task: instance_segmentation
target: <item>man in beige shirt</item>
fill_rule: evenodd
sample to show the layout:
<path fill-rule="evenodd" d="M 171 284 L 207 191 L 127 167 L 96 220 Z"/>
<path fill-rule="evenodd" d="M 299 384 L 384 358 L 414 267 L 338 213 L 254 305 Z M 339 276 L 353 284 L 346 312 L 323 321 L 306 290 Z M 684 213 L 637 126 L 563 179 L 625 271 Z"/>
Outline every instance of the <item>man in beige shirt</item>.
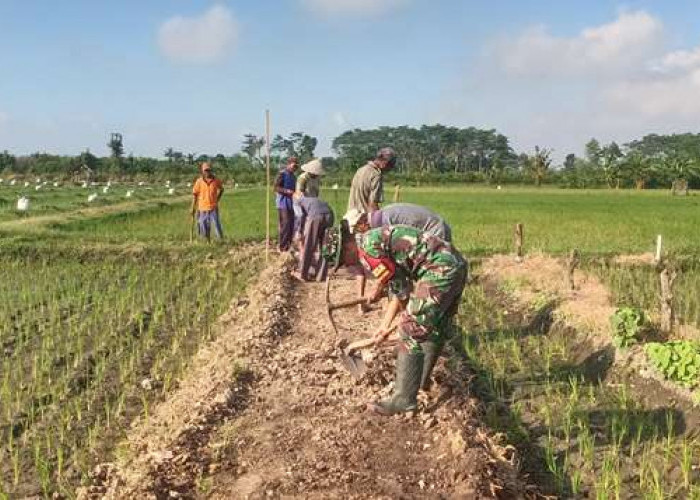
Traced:
<path fill-rule="evenodd" d="M 380 206 L 383 201 L 383 173 L 390 170 L 396 165 L 396 153 L 394 149 L 390 147 L 386 147 L 379 150 L 376 156 L 376 158 L 357 170 L 352 181 L 348 203 L 348 211 L 354 209 L 362 212 L 367 213 L 379 210 Z"/>
<path fill-rule="evenodd" d="M 379 150 L 374 160 L 370 161 L 365 165 L 357 170 L 352 181 L 349 198 L 347 212 L 357 211 L 363 213 L 370 213 L 380 209 L 380 205 L 383 201 L 383 173 L 390 170 L 396 165 L 396 151 L 390 147 L 385 147 Z M 359 297 L 363 297 L 365 293 L 366 279 L 363 272 L 357 272 L 357 288 Z M 359 304 L 359 312 L 366 312 L 368 308 L 366 304 Z"/>

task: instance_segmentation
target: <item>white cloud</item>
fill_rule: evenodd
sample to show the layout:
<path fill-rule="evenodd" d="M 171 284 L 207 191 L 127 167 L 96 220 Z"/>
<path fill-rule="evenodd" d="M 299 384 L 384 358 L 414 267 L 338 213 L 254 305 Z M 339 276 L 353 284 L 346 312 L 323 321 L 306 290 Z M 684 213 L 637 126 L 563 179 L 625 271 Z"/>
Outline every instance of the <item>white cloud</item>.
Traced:
<path fill-rule="evenodd" d="M 238 34 L 238 27 L 232 12 L 223 5 L 215 5 L 199 16 L 190 17 L 176 16 L 165 21 L 158 30 L 158 44 L 164 55 L 173 61 L 184 63 L 213 63 L 222 59 L 233 50 Z"/>
<path fill-rule="evenodd" d="M 409 0 L 301 0 L 302 5 L 314 14 L 328 17 L 335 16 L 355 16 L 359 17 L 379 15 L 405 4 Z"/>
<path fill-rule="evenodd" d="M 585 142 L 593 136 L 604 142 L 615 141 L 624 143 L 649 133 L 676 133 L 698 130 L 700 103 L 700 47 L 679 47 L 669 50 L 664 26 L 660 19 L 643 11 L 621 13 L 611 22 L 585 28 L 571 36 L 554 36 L 545 26 L 530 27 L 513 36 L 506 36 L 487 44 L 484 59 L 471 66 L 468 76 L 462 80 L 459 94 L 447 91 L 437 119 L 459 124 L 493 127 L 508 135 L 519 150 L 532 150 L 535 145 L 553 147 L 558 161 L 570 152 L 582 153 Z"/>
<path fill-rule="evenodd" d="M 614 107 L 618 112 L 635 113 L 655 117 L 666 116 L 687 117 L 700 114 L 700 67 L 695 66 L 684 71 L 668 75 L 648 75 L 644 78 L 624 80 L 613 84 L 608 88 L 603 89 L 603 94 L 610 106 Z"/>
<path fill-rule="evenodd" d="M 660 73 L 670 73 L 679 71 L 681 72 L 691 70 L 700 66 L 700 47 L 690 50 L 678 50 L 667 54 L 658 61 L 651 65 L 651 69 Z"/>
<path fill-rule="evenodd" d="M 663 46 L 663 25 L 658 19 L 643 11 L 621 13 L 616 20 L 610 23 L 584 29 L 575 37 L 557 37 L 550 34 L 544 26 L 531 27 L 515 38 L 505 38 L 491 47 L 490 53 L 502 70 L 512 75 L 542 77 L 560 77 L 579 76 L 594 72 L 599 76 L 606 74 L 618 74 L 627 71 L 652 54 L 658 54 Z"/>

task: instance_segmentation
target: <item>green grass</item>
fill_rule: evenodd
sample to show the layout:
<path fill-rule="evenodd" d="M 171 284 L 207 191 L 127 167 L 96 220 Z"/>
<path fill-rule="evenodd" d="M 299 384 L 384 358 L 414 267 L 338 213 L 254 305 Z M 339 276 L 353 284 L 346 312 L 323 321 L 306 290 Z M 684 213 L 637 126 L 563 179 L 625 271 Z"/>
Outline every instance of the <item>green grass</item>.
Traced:
<path fill-rule="evenodd" d="M 70 498 L 97 461 L 105 460 L 135 417 L 148 413 L 150 406 L 173 386 L 198 347 L 217 333 L 215 320 L 227 309 L 232 298 L 241 292 L 263 263 L 260 255 L 250 254 L 244 260 L 225 245 L 182 245 L 179 234 L 164 240 L 157 234 L 131 232 L 124 222 L 146 215 L 164 221 L 164 227 L 175 228 L 174 214 L 185 206 L 181 202 L 175 208 L 162 202 L 172 200 L 163 186 L 149 190 L 134 188 L 134 197 L 125 199 L 126 188 L 112 187 L 107 195 L 100 194 L 97 206 L 135 203 L 137 212 L 79 215 L 73 213 L 89 206 L 85 201 L 88 190 L 76 187 L 37 190 L 29 214 L 16 214 L 13 205 L 0 208 L 0 219 L 6 222 L 0 242 L 0 349 L 0 497 L 49 496 L 56 491 Z M 0 195 L 14 200 L 19 190 L 0 185 Z M 89 235 L 90 227 L 116 230 L 111 240 L 106 234 Z M 149 378 L 154 389 L 145 391 L 140 383 Z M 19 217 L 25 217 L 27 223 L 11 224 Z"/>
<path fill-rule="evenodd" d="M 258 188 L 227 190 L 220 209 L 226 237 L 223 245 L 189 244 L 190 226 L 189 203 L 175 201 L 164 186 L 134 187 L 134 197 L 125 199 L 127 186 L 113 186 L 106 196 L 97 189 L 75 187 L 30 189 L 0 185 L 0 267 L 4 272 L 0 287 L 0 408 L 0 494 L 45 494 L 44 489 L 69 493 L 82 479 L 81 474 L 105 456 L 98 452 L 119 436 L 135 413 L 146 412 L 152 400 L 139 391 L 138 381 L 147 376 L 167 388 L 177 377 L 198 345 L 209 337 L 215 318 L 259 268 L 260 258 L 233 263 L 229 248 L 243 241 L 262 240 L 265 234 L 265 190 Z M 514 442 L 533 440 L 542 450 L 541 458 L 558 490 L 571 492 L 583 488 L 614 497 L 622 478 L 638 482 L 638 493 L 692 491 L 693 484 L 670 485 L 654 465 L 670 446 L 670 456 L 684 463 L 698 459 L 697 442 L 664 444 L 657 416 L 631 406 L 620 425 L 619 393 L 581 381 L 569 355 L 571 338 L 523 335 L 479 289 L 470 288 L 460 322 L 467 333 L 464 346 L 494 402 L 487 407 L 487 421 L 497 428 L 504 422 L 503 405 L 508 404 L 506 431 Z M 700 322 L 697 298 L 697 248 L 700 243 L 698 197 L 672 198 L 667 192 L 597 191 L 522 188 L 452 187 L 404 189 L 400 200 L 428 206 L 445 217 L 452 227 L 456 246 L 468 257 L 511 252 L 513 224 L 524 223 L 526 250 L 562 254 L 575 247 L 588 256 L 652 251 L 656 234 L 663 233 L 668 251 L 685 263 L 677 285 L 680 316 Z M 602 267 L 597 270 L 622 302 L 651 309 L 656 295 L 654 276 L 646 270 L 630 272 Z M 132 200 L 143 202 L 127 211 L 89 216 L 69 214 L 95 204 L 114 205 Z M 324 190 L 338 217 L 344 215 L 348 190 Z M 22 192 L 29 196 L 33 204 L 29 214 L 18 214 L 13 207 Z M 599 435 L 585 434 L 592 417 L 599 415 Z M 4 224 L 19 219 L 50 215 L 31 224 Z M 639 479 L 628 465 L 633 460 L 641 461 Z M 276 210 L 271 205 L 271 233 L 276 235 Z M 533 436 L 529 419 L 538 418 L 540 432 Z M 98 202 L 87 204 L 88 192 L 99 192 Z M 613 445 L 624 428 L 628 434 L 623 444 Z M 176 186 L 177 194 L 188 194 L 187 186 Z M 393 186 L 386 186 L 387 201 L 393 197 Z M 638 441 L 628 437 L 642 428 Z"/>
<path fill-rule="evenodd" d="M 56 232 L 71 237 L 78 236 L 83 239 L 106 242 L 144 242 L 148 243 L 169 242 L 189 242 L 191 224 L 190 203 L 184 202 L 165 207 L 151 207 L 131 213 L 118 213 L 95 219 L 88 219 L 52 225 Z M 220 206 L 220 216 L 224 230 L 225 240 L 231 242 L 263 239 L 265 234 L 265 217 L 264 190 L 232 190 L 225 193 Z M 274 233 L 276 235 L 276 211 L 272 210 Z"/>
<path fill-rule="evenodd" d="M 169 197 L 167 188 L 160 185 L 156 186 L 140 187 L 133 185 L 125 185 L 115 184 L 111 186 L 106 194 L 102 192 L 104 185 L 83 188 L 79 186 L 71 185 L 55 187 L 51 184 L 42 187 L 39 191 L 35 191 L 35 183 L 26 188 L 22 185 L 9 186 L 6 182 L 0 185 L 0 222 L 30 217 L 54 214 L 72 211 L 90 207 L 104 206 L 133 201 L 147 200 L 156 197 Z M 30 208 L 28 212 L 18 212 L 16 208 L 18 199 L 23 196 L 30 199 Z M 186 186 L 178 186 L 175 194 L 182 194 L 188 192 Z M 93 202 L 88 202 L 89 194 L 97 194 L 97 198 Z M 133 191 L 132 197 L 127 198 L 126 194 L 129 189 Z"/>
<path fill-rule="evenodd" d="M 700 197 L 673 198 L 666 192 L 606 191 L 580 191 L 553 189 L 509 188 L 499 191 L 494 188 L 466 187 L 462 188 L 415 188 L 402 190 L 401 201 L 424 205 L 441 214 L 452 225 L 455 244 L 467 257 L 512 252 L 513 226 L 519 222 L 524 223 L 526 251 L 562 254 L 576 247 L 584 254 L 620 254 L 653 251 L 656 234 L 663 234 L 668 251 L 678 253 L 695 253 L 700 243 L 700 234 L 696 229 L 700 224 Z M 153 241 L 186 241 L 189 237 L 188 204 L 161 211 L 150 211 L 100 220 L 76 222 L 59 228 L 64 233 L 112 241 L 138 240 Z M 265 233 L 265 192 L 260 188 L 226 192 L 221 205 L 221 214 L 225 229 L 231 241 L 262 238 Z M 341 217 L 345 211 L 348 191 L 327 189 L 322 193 Z M 272 206 L 272 234 L 276 234 L 276 212 Z M 387 185 L 386 192 L 388 202 L 393 195 L 393 187 Z"/>
<path fill-rule="evenodd" d="M 606 260 L 595 260 L 586 264 L 585 268 L 599 278 L 611 292 L 613 299 L 618 306 L 623 307 L 633 306 L 644 310 L 653 316 L 657 315 L 661 306 L 660 296 L 661 292 L 659 273 L 653 266 L 635 266 L 614 264 Z M 678 275 L 674 284 L 673 302 L 677 322 L 694 325 L 700 329 L 700 261 L 696 258 L 687 258 L 673 260 L 677 268 Z"/>
<path fill-rule="evenodd" d="M 657 234 L 663 234 L 668 251 L 680 253 L 695 252 L 700 243 L 700 234 L 696 229 L 700 223 L 700 197 L 673 198 L 666 191 L 652 192 L 595 190 L 590 191 L 507 187 L 500 191 L 493 188 L 406 189 L 402 191 L 402 200 L 427 206 L 439 213 L 452 225 L 455 243 L 466 256 L 511 252 L 513 248 L 513 226 L 519 222 L 524 224 L 526 251 L 542 251 L 547 253 L 564 254 L 574 248 L 589 254 L 619 254 L 652 251 Z"/>
<path fill-rule="evenodd" d="M 97 454 L 110 450 L 109 442 L 120 435 L 133 417 L 148 411 L 148 404 L 171 387 L 201 342 L 214 336 L 215 319 L 227 309 L 231 298 L 242 291 L 262 261 L 257 255 L 244 262 L 195 250 L 182 252 L 165 252 L 154 249 L 132 249 L 128 254 L 105 251 L 83 251 L 66 247 L 59 251 L 19 258 L 9 253 L 0 257 L 4 278 L 0 283 L 0 441 L 0 490 L 20 496 L 56 491 L 70 491 L 89 471 Z M 144 392 L 139 383 L 148 378 L 158 390 Z M 14 472 L 13 461 L 19 464 L 20 473 Z"/>

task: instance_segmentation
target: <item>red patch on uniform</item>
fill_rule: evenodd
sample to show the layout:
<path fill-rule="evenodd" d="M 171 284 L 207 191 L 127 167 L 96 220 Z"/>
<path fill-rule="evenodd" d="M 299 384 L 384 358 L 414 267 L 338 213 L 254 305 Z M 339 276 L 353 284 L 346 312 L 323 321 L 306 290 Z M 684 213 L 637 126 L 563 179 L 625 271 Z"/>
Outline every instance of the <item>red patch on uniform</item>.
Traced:
<path fill-rule="evenodd" d="M 392 259 L 385 257 L 376 258 L 369 255 L 362 249 L 358 249 L 360 259 L 364 266 L 381 282 L 386 283 L 395 275 L 396 266 Z"/>

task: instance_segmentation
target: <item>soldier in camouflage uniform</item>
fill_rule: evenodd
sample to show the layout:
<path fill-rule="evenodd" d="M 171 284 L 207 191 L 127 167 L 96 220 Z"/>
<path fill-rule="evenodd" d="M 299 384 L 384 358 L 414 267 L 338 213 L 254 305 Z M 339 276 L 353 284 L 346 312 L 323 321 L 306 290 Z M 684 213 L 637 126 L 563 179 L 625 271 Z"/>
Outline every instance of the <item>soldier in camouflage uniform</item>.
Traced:
<path fill-rule="evenodd" d="M 385 225 L 357 236 L 356 241 L 344 235 L 341 239 L 343 244 L 337 245 L 339 263 L 352 263 L 356 254 L 362 263 L 379 281 L 401 288 L 408 278 L 412 286 L 405 308 L 400 317 L 398 329 L 400 339 L 394 393 L 391 398 L 368 404 L 369 410 L 386 415 L 415 410 L 418 388 L 427 386 L 431 373 L 442 347 L 450 332 L 467 276 L 467 263 L 457 251 L 447 242 L 413 227 Z M 400 308 L 394 308 L 374 336 L 378 343 L 386 339 L 391 332 L 389 327 Z M 400 298 L 403 290 L 395 289 Z"/>

